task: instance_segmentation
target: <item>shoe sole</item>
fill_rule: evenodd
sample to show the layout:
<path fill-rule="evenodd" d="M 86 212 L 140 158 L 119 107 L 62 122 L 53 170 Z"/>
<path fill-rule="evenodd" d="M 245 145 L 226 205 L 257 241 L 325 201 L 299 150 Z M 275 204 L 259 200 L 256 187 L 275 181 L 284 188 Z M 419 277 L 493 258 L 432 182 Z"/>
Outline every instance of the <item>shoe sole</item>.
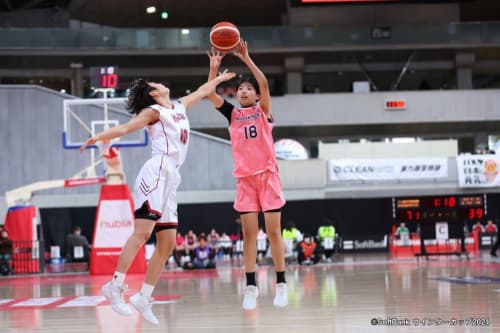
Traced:
<path fill-rule="evenodd" d="M 282 308 L 287 307 L 288 303 L 284 304 L 285 305 L 279 304 L 277 304 L 273 302 L 274 307 Z"/>

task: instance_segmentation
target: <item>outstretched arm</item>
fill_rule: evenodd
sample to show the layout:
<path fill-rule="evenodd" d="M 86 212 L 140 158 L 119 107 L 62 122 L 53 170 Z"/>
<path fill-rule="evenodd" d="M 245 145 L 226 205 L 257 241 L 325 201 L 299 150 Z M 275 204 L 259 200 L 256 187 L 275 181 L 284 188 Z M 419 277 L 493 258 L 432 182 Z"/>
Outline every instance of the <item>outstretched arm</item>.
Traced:
<path fill-rule="evenodd" d="M 211 51 L 207 51 L 207 54 L 210 60 L 210 69 L 209 73 L 208 80 L 209 81 L 216 77 L 220 67 L 223 57 L 226 55 L 218 50 L 216 50 L 212 46 Z M 216 108 L 220 108 L 225 100 L 221 96 L 217 94 L 215 89 L 208 97 L 213 104 Z"/>
<path fill-rule="evenodd" d="M 204 98 L 210 95 L 215 89 L 217 85 L 223 82 L 227 81 L 231 79 L 235 76 L 235 73 L 229 72 L 226 69 L 225 71 L 211 80 L 202 85 L 194 92 L 190 94 L 179 99 L 184 105 L 187 109 Z"/>
<path fill-rule="evenodd" d="M 157 120 L 159 116 L 158 111 L 150 108 L 144 110 L 137 116 L 133 118 L 128 122 L 111 128 L 95 135 L 87 139 L 84 144 L 79 148 L 80 152 L 83 152 L 87 146 L 95 144 L 98 141 L 108 141 L 114 138 L 120 137 L 130 133 L 134 132 L 143 128 L 149 124 Z"/>
<path fill-rule="evenodd" d="M 261 97 L 260 100 L 260 104 L 268 119 L 271 117 L 271 106 L 269 86 L 267 79 L 264 74 L 257 66 L 250 57 L 249 55 L 247 42 L 244 40 L 242 38 L 238 47 L 233 54 L 243 61 L 251 71 L 257 82 L 258 83 Z"/>

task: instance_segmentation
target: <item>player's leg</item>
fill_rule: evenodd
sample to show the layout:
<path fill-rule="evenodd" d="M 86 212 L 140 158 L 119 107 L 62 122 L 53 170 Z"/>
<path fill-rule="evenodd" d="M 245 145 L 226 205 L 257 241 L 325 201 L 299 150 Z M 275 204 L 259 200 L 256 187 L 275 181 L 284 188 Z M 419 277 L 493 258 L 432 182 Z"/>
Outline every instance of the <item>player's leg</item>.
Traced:
<path fill-rule="evenodd" d="M 257 242 L 258 224 L 258 213 L 256 212 L 241 214 L 243 237 L 243 246 L 244 260 L 245 272 L 255 272 L 256 265 L 257 249 L 256 240 Z"/>
<path fill-rule="evenodd" d="M 241 214 L 243 237 L 243 250 L 244 262 L 246 277 L 246 285 L 243 302 L 243 308 L 246 310 L 252 310 L 256 308 L 256 300 L 258 296 L 258 289 L 256 283 L 255 271 L 256 267 L 257 247 L 256 243 L 258 230 L 258 213 L 256 212 L 247 213 Z"/>
<path fill-rule="evenodd" d="M 145 281 L 140 292 L 132 296 L 130 300 L 133 305 L 142 315 L 147 321 L 154 324 L 159 324 L 158 320 L 152 311 L 152 292 L 158 281 L 165 265 L 170 255 L 175 247 L 176 229 L 158 227 L 157 225 L 156 240 L 157 240 L 155 249 L 148 264 Z"/>
<path fill-rule="evenodd" d="M 237 179 L 237 194 L 234 206 L 235 210 L 240 212 L 243 236 L 243 253 L 246 278 L 246 285 L 244 293 L 243 306 L 244 310 L 251 310 L 256 308 L 256 300 L 258 296 L 258 289 L 256 284 L 255 273 L 257 250 L 257 246 L 256 242 L 258 231 L 258 213 L 260 210 L 258 203 L 257 176 L 251 176 Z"/>
<path fill-rule="evenodd" d="M 285 276 L 285 248 L 281 233 L 281 212 L 264 212 L 266 231 L 270 244 L 271 252 L 276 272 L 276 292 L 273 304 L 277 307 L 284 307 L 288 304 L 287 291 Z"/>
<path fill-rule="evenodd" d="M 126 274 L 136 255 L 139 250 L 149 238 L 154 227 L 155 221 L 139 218 L 134 221 L 134 230 L 131 236 L 129 237 L 124 246 L 119 257 L 113 279 L 102 287 L 102 293 L 111 304 L 113 309 L 118 313 L 122 315 L 128 316 L 132 314 L 131 310 L 126 304 L 124 300 L 124 294 L 126 287 L 124 283 Z"/>
<path fill-rule="evenodd" d="M 264 212 L 265 223 L 267 236 L 270 244 L 271 252 L 276 272 L 276 294 L 273 303 L 275 307 L 283 307 L 288 304 L 287 291 L 285 276 L 285 247 L 281 232 L 281 209 L 285 203 L 283 196 L 281 184 L 278 174 L 269 172 L 261 174 L 259 188 L 259 198 L 260 204 Z"/>

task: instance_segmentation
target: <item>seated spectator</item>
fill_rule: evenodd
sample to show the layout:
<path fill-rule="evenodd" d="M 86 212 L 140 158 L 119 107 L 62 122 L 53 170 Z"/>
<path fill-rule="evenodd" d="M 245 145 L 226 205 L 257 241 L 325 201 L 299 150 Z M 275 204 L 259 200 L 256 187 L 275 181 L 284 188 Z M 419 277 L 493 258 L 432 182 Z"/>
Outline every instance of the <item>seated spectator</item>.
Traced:
<path fill-rule="evenodd" d="M 173 252 L 173 257 L 178 267 L 182 267 L 182 265 L 181 260 L 185 252 L 184 249 L 184 238 L 180 232 L 177 232 L 176 237 L 176 244 L 175 248 Z"/>
<path fill-rule="evenodd" d="M 285 247 L 285 257 L 289 257 L 293 256 L 293 252 L 295 249 L 298 242 L 302 240 L 302 235 L 298 229 L 297 229 L 294 221 L 288 221 L 285 227 L 282 232 L 282 236 L 284 241 Z"/>
<path fill-rule="evenodd" d="M 335 228 L 332 221 L 328 218 L 324 218 L 321 225 L 318 230 L 318 236 L 320 240 L 321 244 L 322 250 L 327 261 L 331 261 L 331 257 L 334 251 L 336 245 L 335 243 L 336 233 Z"/>
<path fill-rule="evenodd" d="M 189 256 L 189 257 L 193 258 L 194 254 L 194 250 L 197 244 L 197 239 L 196 234 L 192 231 L 194 230 L 189 230 L 187 234 L 185 235 L 184 240 L 184 244 L 185 256 Z"/>
<path fill-rule="evenodd" d="M 243 255 L 243 232 L 241 226 L 241 218 L 237 217 L 234 221 L 236 225 L 236 232 L 231 233 L 228 237 L 231 237 L 231 241 L 233 242 L 233 254 L 235 257 L 239 257 Z"/>
<path fill-rule="evenodd" d="M 0 275 L 8 275 L 12 274 L 11 261 L 13 250 L 13 243 L 8 236 L 8 232 L 5 228 L 0 231 Z"/>
<path fill-rule="evenodd" d="M 214 256 L 215 258 L 215 253 L 209 245 L 207 244 L 205 236 L 200 236 L 199 240 L 199 244 L 194 250 L 194 257 L 192 262 L 185 263 L 184 268 L 187 269 L 196 269 L 215 268 L 216 266 Z"/>
<path fill-rule="evenodd" d="M 232 257 L 232 249 L 233 245 L 230 237 L 229 237 L 224 231 L 219 239 L 219 250 L 223 252 L 224 259 L 228 259 Z"/>
<path fill-rule="evenodd" d="M 406 226 L 404 222 L 401 222 L 399 227 L 398 227 L 396 231 L 396 235 L 401 236 L 402 233 L 409 234 L 409 230 Z"/>
<path fill-rule="evenodd" d="M 480 221 L 477 221 L 476 224 L 473 225 L 472 232 L 474 235 L 478 235 L 484 232 L 484 228 Z"/>
<path fill-rule="evenodd" d="M 207 240 L 209 244 L 216 253 L 218 252 L 219 244 L 218 244 L 220 237 L 218 233 L 217 233 L 215 229 L 211 229 L 211 230 L 207 237 Z"/>
<path fill-rule="evenodd" d="M 261 228 L 260 227 L 257 236 L 257 247 L 258 261 L 261 261 L 265 255 L 266 255 L 268 246 L 267 241 L 267 236 L 263 229 Z"/>
<path fill-rule="evenodd" d="M 84 261 L 88 261 L 89 255 L 90 246 L 88 241 L 86 237 L 81 234 L 82 229 L 78 226 L 74 226 L 72 234 L 67 235 L 66 242 L 66 247 L 65 256 L 67 261 L 69 262 Z"/>
<path fill-rule="evenodd" d="M 297 245 L 298 261 L 300 265 L 305 265 L 316 264 L 320 259 L 320 248 L 314 240 L 313 236 L 306 234 L 301 242 Z"/>
<path fill-rule="evenodd" d="M 410 233 L 408 227 L 407 228 L 404 222 L 401 222 L 399 227 L 397 228 L 396 232 L 396 236 L 401 240 L 403 244 L 401 245 L 408 245 L 410 244 L 409 239 L 409 235 Z"/>
<path fill-rule="evenodd" d="M 493 222 L 492 220 L 488 220 L 487 223 L 487 224 L 484 229 L 485 229 L 485 232 L 488 233 L 496 234 L 497 232 L 497 227 Z"/>

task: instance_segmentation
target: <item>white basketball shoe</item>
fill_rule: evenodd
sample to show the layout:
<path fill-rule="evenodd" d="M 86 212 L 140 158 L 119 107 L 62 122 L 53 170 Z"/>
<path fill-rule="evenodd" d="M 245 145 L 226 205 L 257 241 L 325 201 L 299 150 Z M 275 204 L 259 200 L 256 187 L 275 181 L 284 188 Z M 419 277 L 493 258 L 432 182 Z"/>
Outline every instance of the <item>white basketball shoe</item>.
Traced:
<path fill-rule="evenodd" d="M 111 304 L 113 310 L 123 316 L 128 316 L 132 315 L 132 311 L 129 306 L 125 303 L 124 298 L 124 293 L 126 289 L 126 286 L 121 287 L 113 285 L 111 281 L 102 286 L 101 290 L 103 295 Z"/>
<path fill-rule="evenodd" d="M 288 304 L 287 287 L 286 283 L 277 283 L 276 286 L 276 293 L 273 301 L 273 305 L 276 307 L 286 307 Z"/>
<path fill-rule="evenodd" d="M 152 311 L 152 307 L 153 299 L 152 297 L 145 296 L 140 293 L 137 293 L 130 298 L 130 302 L 135 308 L 143 317 L 147 321 L 153 324 L 158 325 L 159 321 Z"/>
<path fill-rule="evenodd" d="M 249 285 L 247 287 L 246 285 L 244 292 L 244 296 L 242 305 L 244 310 L 253 310 L 256 308 L 257 304 L 257 298 L 259 294 L 257 286 Z"/>

